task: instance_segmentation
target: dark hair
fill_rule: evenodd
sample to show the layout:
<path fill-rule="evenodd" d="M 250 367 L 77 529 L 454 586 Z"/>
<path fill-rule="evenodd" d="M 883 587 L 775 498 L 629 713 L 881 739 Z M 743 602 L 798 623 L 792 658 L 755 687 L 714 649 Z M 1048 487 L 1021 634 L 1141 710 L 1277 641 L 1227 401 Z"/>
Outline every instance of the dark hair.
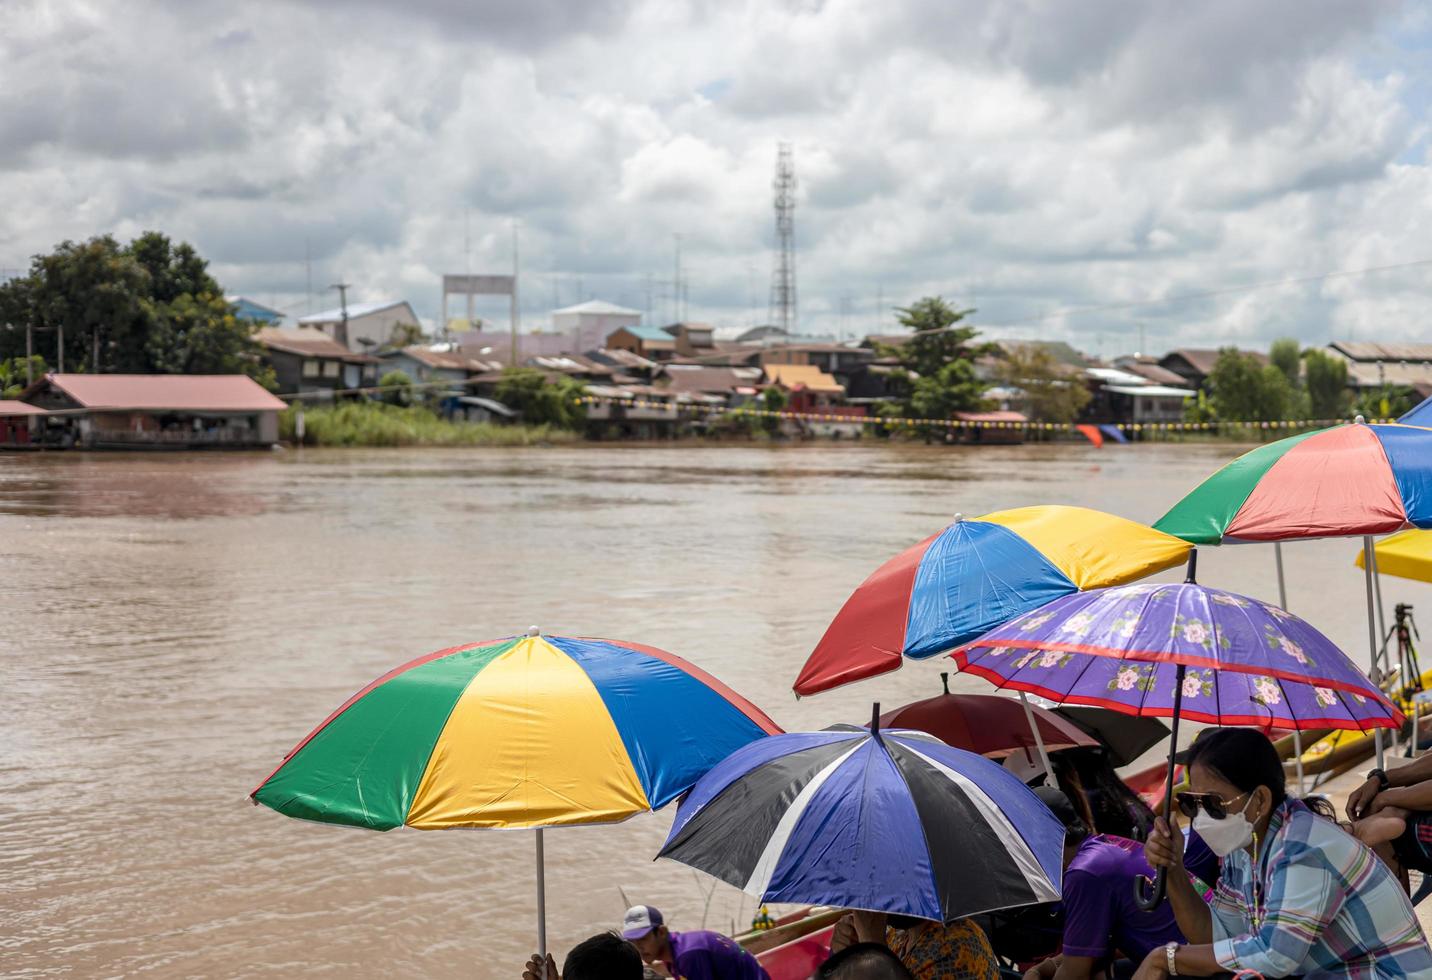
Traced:
<path fill-rule="evenodd" d="M 829 957 L 818 967 L 813 975 L 813 980 L 913 980 L 912 974 L 887 946 L 877 943 L 856 943 Z"/>
<path fill-rule="evenodd" d="M 1076 846 L 1083 843 L 1092 833 L 1091 829 L 1076 809 L 1069 797 L 1061 790 L 1053 787 L 1041 786 L 1035 788 L 1034 792 L 1039 799 L 1061 822 L 1065 828 L 1065 846 Z"/>
<path fill-rule="evenodd" d="M 1100 748 L 1077 748 L 1063 751 L 1057 754 L 1073 765 L 1083 785 L 1091 812 L 1094 831 L 1141 841 L 1146 838 L 1156 816 L 1146 802 L 1129 788 L 1118 775 L 1108 756 L 1107 750 Z"/>
<path fill-rule="evenodd" d="M 562 980 L 643 980 L 643 963 L 640 953 L 633 945 L 613 932 L 603 932 L 581 942 L 568 953 L 561 970 Z"/>
<path fill-rule="evenodd" d="M 1187 765 L 1200 764 L 1243 792 L 1248 793 L 1260 786 L 1268 787 L 1272 795 L 1272 806 L 1277 807 L 1286 799 L 1286 778 L 1281 759 L 1271 741 L 1260 730 L 1249 728 L 1224 728 L 1203 731 L 1195 740 L 1185 754 Z"/>

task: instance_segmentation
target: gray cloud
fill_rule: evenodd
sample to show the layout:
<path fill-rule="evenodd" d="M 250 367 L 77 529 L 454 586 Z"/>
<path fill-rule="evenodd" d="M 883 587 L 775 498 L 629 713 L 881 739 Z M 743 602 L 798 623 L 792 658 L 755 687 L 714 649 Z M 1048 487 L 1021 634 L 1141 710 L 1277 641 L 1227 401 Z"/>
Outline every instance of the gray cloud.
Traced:
<path fill-rule="evenodd" d="M 1236 0 L 1060 3 L 1054 0 L 731 3 L 416 0 L 398 9 L 377 0 L 153 3 L 123 10 L 75 2 L 22 0 L 0 41 L 0 175 L 14 204 L 0 223 L 0 267 L 16 267 L 61 239 L 160 228 L 198 244 L 228 287 L 298 309 L 307 303 L 306 253 L 320 285 L 343 275 L 361 299 L 404 295 L 432 316 L 440 274 L 470 264 L 499 272 L 511 266 L 511 219 L 521 219 L 525 318 L 590 295 L 667 310 L 674 234 L 680 233 L 694 316 L 736 324 L 764 316 L 772 240 L 771 177 L 777 140 L 793 141 L 801 187 L 796 223 L 805 329 L 866 328 L 878 293 L 888 307 L 934 291 L 975 306 L 1001 333 L 1057 335 L 1114 352 L 1142 325 L 1152 338 L 1264 340 L 1289 331 L 1317 341 L 1343 330 L 1407 337 L 1432 313 L 1417 276 L 1389 276 L 1047 319 L 1050 312 L 1422 257 L 1416 229 L 1432 195 L 1421 110 L 1407 101 L 1427 89 L 1401 35 L 1417 25 L 1394 4 L 1272 1 L 1253 12 Z"/>

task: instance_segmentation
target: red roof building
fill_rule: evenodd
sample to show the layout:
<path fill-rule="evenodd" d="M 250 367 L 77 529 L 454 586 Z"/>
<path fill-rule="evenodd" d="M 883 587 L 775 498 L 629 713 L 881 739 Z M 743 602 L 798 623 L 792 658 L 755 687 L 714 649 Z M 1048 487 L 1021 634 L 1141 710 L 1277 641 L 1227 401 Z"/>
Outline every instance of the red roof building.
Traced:
<path fill-rule="evenodd" d="M 21 400 L 50 414 L 47 430 L 63 429 L 68 443 L 88 448 L 193 448 L 211 446 L 250 447 L 270 445 L 277 441 L 277 414 L 288 406 L 245 375 L 192 375 L 50 374 L 27 388 Z"/>

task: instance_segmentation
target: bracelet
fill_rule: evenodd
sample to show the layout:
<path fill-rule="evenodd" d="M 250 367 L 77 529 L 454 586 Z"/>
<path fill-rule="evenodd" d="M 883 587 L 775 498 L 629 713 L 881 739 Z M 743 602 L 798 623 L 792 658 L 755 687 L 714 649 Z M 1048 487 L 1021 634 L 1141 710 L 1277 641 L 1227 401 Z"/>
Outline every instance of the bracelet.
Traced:
<path fill-rule="evenodd" d="M 1166 967 L 1167 971 L 1170 976 L 1179 976 L 1176 966 L 1176 953 L 1180 945 L 1174 942 L 1170 942 L 1165 946 L 1166 962 Z"/>

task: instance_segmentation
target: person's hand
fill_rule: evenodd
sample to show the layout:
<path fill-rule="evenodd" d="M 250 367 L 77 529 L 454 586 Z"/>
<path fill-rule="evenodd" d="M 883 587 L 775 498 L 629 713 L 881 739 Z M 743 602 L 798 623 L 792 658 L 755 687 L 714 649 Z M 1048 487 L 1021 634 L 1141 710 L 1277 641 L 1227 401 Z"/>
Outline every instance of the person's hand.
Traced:
<path fill-rule="evenodd" d="M 887 918 L 885 913 L 856 910 L 851 916 L 857 937 L 859 942 L 870 942 L 884 944 L 886 940 L 886 922 Z"/>
<path fill-rule="evenodd" d="M 673 978 L 673 973 L 666 963 L 658 959 L 646 962 L 645 967 L 653 973 L 662 977 Z"/>
<path fill-rule="evenodd" d="M 1380 792 L 1380 782 L 1377 778 L 1373 777 L 1368 779 L 1350 794 L 1345 808 L 1349 819 L 1357 820 L 1369 815 L 1372 811 L 1368 809 Z"/>
<path fill-rule="evenodd" d="M 1162 816 L 1156 818 L 1154 825 L 1144 845 L 1145 857 L 1151 867 L 1178 870 L 1183 869 L 1184 841 L 1182 832 L 1176 828 L 1171 828 Z"/>
<path fill-rule="evenodd" d="M 523 980 L 560 980 L 555 961 L 550 953 L 545 956 L 545 959 L 534 952 L 527 962 L 522 975 Z"/>
<path fill-rule="evenodd" d="M 1160 947 L 1150 952 L 1143 961 L 1134 975 L 1133 980 L 1168 980 L 1166 949 Z"/>
<path fill-rule="evenodd" d="M 830 947 L 831 954 L 836 953 L 859 942 L 854 921 L 854 913 L 847 913 L 838 919 L 833 929 Z"/>

